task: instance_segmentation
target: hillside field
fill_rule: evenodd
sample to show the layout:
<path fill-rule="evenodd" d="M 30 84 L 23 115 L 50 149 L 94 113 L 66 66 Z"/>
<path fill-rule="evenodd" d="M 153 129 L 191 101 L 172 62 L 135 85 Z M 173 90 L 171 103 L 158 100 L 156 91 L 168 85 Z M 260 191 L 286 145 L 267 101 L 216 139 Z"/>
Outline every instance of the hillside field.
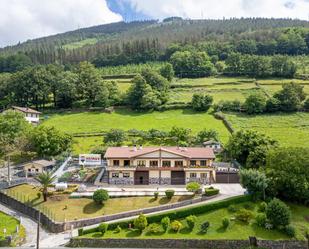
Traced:
<path fill-rule="evenodd" d="M 229 121 L 236 130 L 245 129 L 252 129 L 264 133 L 272 138 L 277 140 L 281 146 L 304 147 L 309 147 L 309 113 L 293 113 L 291 114 L 280 113 L 276 114 L 269 114 L 254 116 L 250 116 L 242 114 L 224 114 Z"/>

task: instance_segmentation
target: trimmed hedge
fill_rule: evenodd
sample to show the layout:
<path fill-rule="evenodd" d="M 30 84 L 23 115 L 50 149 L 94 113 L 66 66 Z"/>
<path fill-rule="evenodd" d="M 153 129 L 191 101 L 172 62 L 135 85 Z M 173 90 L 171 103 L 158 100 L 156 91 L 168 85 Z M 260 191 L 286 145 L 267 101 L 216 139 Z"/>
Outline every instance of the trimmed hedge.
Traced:
<path fill-rule="evenodd" d="M 180 209 L 176 211 L 169 211 L 162 213 L 147 216 L 148 224 L 155 223 L 160 223 L 162 219 L 167 216 L 172 220 L 183 219 L 190 215 L 197 215 L 205 213 L 211 211 L 223 208 L 227 208 L 229 206 L 253 200 L 251 195 L 245 195 L 243 196 L 238 196 L 229 198 L 224 200 L 211 203 L 197 206 Z M 128 228 L 129 224 L 133 224 L 135 220 L 131 219 L 131 220 L 124 221 L 112 223 L 109 224 L 109 230 L 114 230 L 119 226 L 122 228 Z M 83 230 L 83 234 L 87 234 L 91 233 L 98 232 L 97 227 L 85 230 Z"/>
<path fill-rule="evenodd" d="M 213 196 L 219 194 L 219 189 L 207 188 L 206 187 L 204 195 L 207 196 Z"/>

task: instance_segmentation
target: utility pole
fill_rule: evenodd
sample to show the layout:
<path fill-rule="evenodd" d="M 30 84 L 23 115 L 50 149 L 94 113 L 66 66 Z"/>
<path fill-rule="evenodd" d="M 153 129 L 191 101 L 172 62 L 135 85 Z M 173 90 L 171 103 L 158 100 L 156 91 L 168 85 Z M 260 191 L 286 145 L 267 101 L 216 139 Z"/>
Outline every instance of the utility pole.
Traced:
<path fill-rule="evenodd" d="M 38 213 L 39 211 L 38 216 L 37 231 L 37 238 L 36 249 L 39 249 L 39 245 L 40 235 L 40 224 L 41 214 L 39 209 Z"/>

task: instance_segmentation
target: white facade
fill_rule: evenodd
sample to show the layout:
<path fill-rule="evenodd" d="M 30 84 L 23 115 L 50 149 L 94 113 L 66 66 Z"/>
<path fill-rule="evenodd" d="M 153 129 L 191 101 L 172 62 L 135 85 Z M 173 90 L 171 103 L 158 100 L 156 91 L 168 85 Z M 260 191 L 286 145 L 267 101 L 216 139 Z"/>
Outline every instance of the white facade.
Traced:
<path fill-rule="evenodd" d="M 30 123 L 39 123 L 39 114 L 27 113 L 25 113 L 25 119 Z"/>

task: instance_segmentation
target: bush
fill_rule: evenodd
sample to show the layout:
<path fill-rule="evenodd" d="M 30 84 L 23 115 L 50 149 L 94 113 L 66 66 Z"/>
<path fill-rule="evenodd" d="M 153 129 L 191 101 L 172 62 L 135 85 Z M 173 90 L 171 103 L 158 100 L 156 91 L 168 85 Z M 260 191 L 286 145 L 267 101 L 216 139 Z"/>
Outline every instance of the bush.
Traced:
<path fill-rule="evenodd" d="M 177 220 L 174 220 L 171 224 L 171 229 L 175 232 L 181 231 L 180 230 L 183 226 L 181 222 Z"/>
<path fill-rule="evenodd" d="M 170 218 L 168 217 L 164 217 L 163 219 L 162 217 L 161 223 L 162 227 L 165 232 L 167 231 L 170 225 Z"/>
<path fill-rule="evenodd" d="M 226 217 L 222 219 L 222 226 L 225 230 L 226 229 L 229 227 L 230 223 L 230 219 Z"/>
<path fill-rule="evenodd" d="M 122 229 L 119 225 L 118 225 L 115 230 L 115 233 L 120 233 Z"/>
<path fill-rule="evenodd" d="M 249 223 L 250 219 L 252 219 L 253 215 L 254 214 L 250 211 L 245 209 L 243 209 L 239 210 L 236 214 L 236 219 L 243 222 L 248 223 Z"/>
<path fill-rule="evenodd" d="M 251 203 L 245 203 L 244 202 L 243 207 L 248 210 L 252 210 L 256 207 Z"/>
<path fill-rule="evenodd" d="M 207 221 L 201 224 L 201 232 L 206 233 L 207 233 L 208 230 L 210 226 L 210 223 Z"/>
<path fill-rule="evenodd" d="M 219 189 L 209 188 L 205 188 L 205 196 L 213 196 L 219 194 Z"/>
<path fill-rule="evenodd" d="M 232 213 L 234 213 L 238 211 L 239 210 L 235 205 L 232 205 L 228 206 L 227 210 Z"/>
<path fill-rule="evenodd" d="M 199 111 L 208 111 L 211 106 L 213 102 L 213 98 L 211 95 L 200 93 L 195 93 L 192 98 L 191 105 L 194 110 Z"/>
<path fill-rule="evenodd" d="M 147 231 L 151 234 L 157 234 L 161 232 L 162 230 L 162 229 L 160 225 L 156 223 L 154 223 L 150 224 L 147 228 Z"/>
<path fill-rule="evenodd" d="M 188 226 L 190 230 L 194 230 L 193 229 L 197 220 L 197 217 L 195 215 L 191 215 L 187 217 L 186 216 L 186 221 Z"/>
<path fill-rule="evenodd" d="M 290 237 L 295 237 L 296 232 L 294 227 L 290 225 L 289 225 L 287 226 L 286 226 L 284 230 L 286 234 Z"/>
<path fill-rule="evenodd" d="M 93 200 L 98 204 L 102 204 L 104 200 L 105 201 L 109 199 L 108 191 L 107 193 L 107 191 L 103 189 L 98 189 L 100 190 L 96 190 L 93 195 Z"/>
<path fill-rule="evenodd" d="M 39 191 L 37 194 L 37 199 L 40 199 L 42 195 L 41 191 L 40 193 Z"/>
<path fill-rule="evenodd" d="M 267 221 L 267 217 L 265 213 L 260 213 L 262 214 L 258 214 L 255 218 L 255 223 L 260 227 L 264 227 L 265 229 Z"/>
<path fill-rule="evenodd" d="M 142 231 L 147 227 L 148 223 L 146 216 L 144 214 L 140 214 L 139 217 L 134 220 L 134 227 L 139 230 Z"/>
<path fill-rule="evenodd" d="M 259 204 L 258 211 L 261 212 L 265 212 L 267 207 L 267 203 L 266 202 L 262 202 Z"/>
<path fill-rule="evenodd" d="M 197 182 L 191 182 L 187 184 L 186 187 L 187 191 L 195 193 L 195 194 L 199 192 L 198 191 L 201 189 L 201 185 Z"/>
<path fill-rule="evenodd" d="M 266 214 L 267 218 L 274 227 L 284 227 L 290 224 L 291 217 L 291 213 L 289 207 L 283 202 L 278 199 L 274 199 L 268 203 L 266 210 Z"/>
<path fill-rule="evenodd" d="M 160 192 L 154 192 L 154 198 L 157 199 L 158 199 L 159 193 Z"/>
<path fill-rule="evenodd" d="M 167 190 L 166 189 L 165 194 L 168 199 L 171 199 L 174 195 L 175 191 L 173 190 Z"/>
<path fill-rule="evenodd" d="M 100 232 L 103 236 L 105 234 L 108 229 L 108 224 L 106 223 L 101 223 L 98 228 L 98 232 Z"/>
<path fill-rule="evenodd" d="M 78 231 L 78 236 L 82 236 L 83 234 L 83 228 L 79 228 Z"/>

